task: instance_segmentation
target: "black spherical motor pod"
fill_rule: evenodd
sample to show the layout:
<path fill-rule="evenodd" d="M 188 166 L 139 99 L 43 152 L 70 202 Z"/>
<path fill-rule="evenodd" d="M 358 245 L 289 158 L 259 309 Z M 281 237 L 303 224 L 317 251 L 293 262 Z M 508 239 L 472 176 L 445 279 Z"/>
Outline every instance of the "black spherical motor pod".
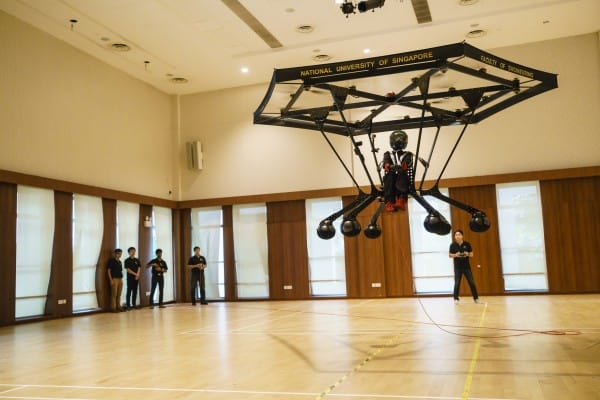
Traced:
<path fill-rule="evenodd" d="M 451 226 L 445 218 L 441 214 L 437 213 L 431 213 L 424 219 L 424 227 L 428 232 L 433 233 L 440 235 L 447 235 L 451 230 Z"/>
<path fill-rule="evenodd" d="M 321 221 L 317 229 L 317 235 L 322 239 L 330 239 L 334 237 L 336 231 L 334 226 L 333 225 L 332 221 L 328 220 L 323 220 L 325 221 Z"/>
<path fill-rule="evenodd" d="M 490 227 L 490 222 L 486 214 L 480 211 L 478 211 L 472 214 L 472 218 L 469 225 L 471 230 L 475 232 L 483 232 L 487 231 Z"/>
<path fill-rule="evenodd" d="M 341 224 L 340 229 L 341 231 L 344 236 L 352 237 L 356 236 L 360 233 L 361 229 L 361 226 L 359 222 L 355 219 L 344 219 Z"/>
<path fill-rule="evenodd" d="M 365 236 L 370 239 L 375 239 L 379 237 L 381 235 L 382 231 L 380 226 L 379 225 L 370 223 L 365 229 L 364 232 Z"/>

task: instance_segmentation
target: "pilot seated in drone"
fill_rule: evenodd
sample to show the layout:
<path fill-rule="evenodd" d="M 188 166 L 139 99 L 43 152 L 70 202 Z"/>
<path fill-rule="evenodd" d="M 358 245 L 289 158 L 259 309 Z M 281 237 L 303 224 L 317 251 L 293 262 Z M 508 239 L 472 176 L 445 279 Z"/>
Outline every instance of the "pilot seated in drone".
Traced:
<path fill-rule="evenodd" d="M 390 146 L 393 150 L 392 152 L 386 151 L 383 158 L 383 166 L 385 173 L 383 180 L 383 188 L 385 207 L 386 211 L 406 210 L 409 193 L 415 193 L 415 189 L 413 171 L 413 164 L 414 154 L 405 150 L 408 142 L 408 135 L 403 131 L 393 131 L 390 135 Z M 427 167 L 426 162 L 421 159 L 419 160 Z"/>

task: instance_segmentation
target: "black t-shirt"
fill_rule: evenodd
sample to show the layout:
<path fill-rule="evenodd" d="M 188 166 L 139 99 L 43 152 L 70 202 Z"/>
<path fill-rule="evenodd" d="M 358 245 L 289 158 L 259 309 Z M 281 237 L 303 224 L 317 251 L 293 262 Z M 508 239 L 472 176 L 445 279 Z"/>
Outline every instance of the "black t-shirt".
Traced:
<path fill-rule="evenodd" d="M 450 245 L 449 252 L 450 254 L 463 253 L 468 253 L 472 252 L 472 248 L 469 242 L 463 241 L 462 244 L 458 244 L 458 242 L 454 242 Z M 460 257 L 453 258 L 454 264 L 455 267 L 464 268 L 470 268 L 469 257 L 462 257 L 458 256 Z"/>
<path fill-rule="evenodd" d="M 141 265 L 139 259 L 129 257 L 125 259 L 124 264 L 124 265 L 126 269 L 130 269 L 132 272 L 137 273 L 140 268 Z M 127 278 L 130 279 L 135 279 L 135 276 L 128 273 L 127 274 Z"/>
<path fill-rule="evenodd" d="M 162 276 L 164 271 L 169 270 L 165 261 L 161 259 L 156 258 L 152 260 L 146 265 L 155 264 L 159 264 L 162 270 L 162 271 L 157 270 L 154 266 L 151 267 L 152 271 L 152 274 L 158 276 Z"/>
<path fill-rule="evenodd" d="M 197 274 L 204 271 L 200 268 L 201 264 L 207 265 L 206 264 L 206 260 L 204 256 L 198 256 L 198 257 L 194 255 L 189 259 L 188 264 L 189 265 L 195 265 L 199 266 L 197 267 L 192 268 L 192 273 Z"/>
<path fill-rule="evenodd" d="M 108 262 L 108 269 L 110 270 L 112 279 L 113 278 L 122 278 L 123 276 L 122 267 L 122 261 L 118 260 L 113 257 Z"/>

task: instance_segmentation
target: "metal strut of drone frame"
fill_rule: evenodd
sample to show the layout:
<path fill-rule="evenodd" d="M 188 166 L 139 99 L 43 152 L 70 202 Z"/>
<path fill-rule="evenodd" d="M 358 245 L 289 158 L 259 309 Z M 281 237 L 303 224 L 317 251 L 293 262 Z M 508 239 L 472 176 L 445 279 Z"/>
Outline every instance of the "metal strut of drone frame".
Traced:
<path fill-rule="evenodd" d="M 356 217 L 377 199 L 381 203 L 364 231 L 366 237 L 373 239 L 381 236 L 381 229 L 377 222 L 383 208 L 383 177 L 375 143 L 375 133 L 404 129 L 419 129 L 414 161 L 419 159 L 423 128 L 435 128 L 435 134 L 418 187 L 415 184 L 418 162 L 414 162 L 407 174 L 409 179 L 408 192 L 428 213 L 423 225 L 428 232 L 445 235 L 450 232 L 451 226 L 443 215 L 427 202 L 424 196 L 431 196 L 471 214 L 470 229 L 478 233 L 489 230 L 490 221 L 483 211 L 441 194 L 438 185 L 468 126 L 478 122 L 506 108 L 543 92 L 557 87 L 556 75 L 526 67 L 501 58 L 464 43 L 458 43 L 423 50 L 339 63 L 275 70 L 267 94 L 254 114 L 254 123 L 319 130 L 324 138 L 358 190 L 356 198 L 340 210 L 326 217 L 320 222 L 317 233 L 320 238 L 329 239 L 335 235 L 334 221 L 343 216 L 340 228 L 344 236 L 357 236 L 362 228 Z M 357 90 L 355 86 L 344 87 L 330 83 L 409 71 L 425 70 L 420 76 L 411 78 L 410 83 L 399 92 L 382 95 Z M 441 128 L 450 125 L 464 125 L 434 184 L 427 189 L 423 187 Z M 347 136 L 370 184 L 370 189 L 367 193 L 362 189 L 329 138 L 326 132 Z M 436 92 L 430 90 L 430 79 L 436 72 L 452 70 L 493 84 L 458 90 L 453 88 Z M 297 81 L 298 88 L 284 107 L 277 113 L 264 112 L 276 85 Z M 326 106 L 292 109 L 302 94 L 312 87 L 329 92 L 333 101 Z M 397 105 L 420 110 L 420 117 L 375 121 L 386 109 Z M 363 143 L 355 138 L 361 135 L 367 136 L 379 180 L 377 185 L 367 166 L 361 147 Z M 461 98 L 466 107 L 452 110 L 432 106 L 430 101 L 436 98 Z M 355 122 L 347 121 L 344 110 L 369 108 L 368 116 Z M 500 74 L 489 73 L 486 68 L 477 68 L 460 63 L 467 58 L 498 69 Z M 348 96 L 366 100 L 347 104 Z M 415 88 L 419 90 L 419 95 L 409 95 Z M 518 77 L 528 78 L 523 84 Z"/>

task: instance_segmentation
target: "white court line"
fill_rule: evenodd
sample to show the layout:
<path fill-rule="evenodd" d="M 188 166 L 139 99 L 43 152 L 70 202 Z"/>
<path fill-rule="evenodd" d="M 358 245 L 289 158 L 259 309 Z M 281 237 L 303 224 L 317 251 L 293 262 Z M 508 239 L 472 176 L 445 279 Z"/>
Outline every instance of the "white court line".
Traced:
<path fill-rule="evenodd" d="M 251 316 L 231 321 L 232 322 L 237 322 L 257 319 L 264 318 L 269 315 L 272 314 L 279 312 L 281 310 L 274 310 L 258 315 Z M 202 333 L 201 331 L 218 328 L 219 324 L 215 323 L 204 327 L 192 330 L 184 331 L 177 333 L 180 334 L 191 334 Z M 215 330 L 214 332 L 219 332 Z"/>
<path fill-rule="evenodd" d="M 3 394 L 18 390 L 24 388 L 21 386 L 17 387 L 14 387 L 14 388 L 3 391 L 0 392 L 0 395 Z M 13 386 L 15 385 L 10 385 Z"/>
<path fill-rule="evenodd" d="M 143 387 L 122 387 L 100 386 L 74 385 L 26 384 L 4 384 L 0 383 L 0 386 L 18 386 L 22 389 L 29 388 L 69 389 L 117 390 L 130 391 L 149 391 L 178 393 L 207 393 L 271 395 L 304 396 L 314 396 L 320 394 L 315 392 L 296 392 L 274 391 L 242 390 L 210 389 L 161 388 Z M 381 398 L 404 399 L 439 400 L 460 400 L 461 396 L 426 396 L 383 394 L 354 394 L 332 393 L 327 396 L 334 397 L 368 398 L 373 399 Z M 25 397 L 6 397 L 0 395 L 0 398 L 13 399 L 44 400 L 56 400 L 59 398 Z M 470 400 L 519 400 L 512 398 L 470 397 Z M 68 398 L 62 397 L 59 399 L 78 400 L 89 400 L 91 399 Z"/>

